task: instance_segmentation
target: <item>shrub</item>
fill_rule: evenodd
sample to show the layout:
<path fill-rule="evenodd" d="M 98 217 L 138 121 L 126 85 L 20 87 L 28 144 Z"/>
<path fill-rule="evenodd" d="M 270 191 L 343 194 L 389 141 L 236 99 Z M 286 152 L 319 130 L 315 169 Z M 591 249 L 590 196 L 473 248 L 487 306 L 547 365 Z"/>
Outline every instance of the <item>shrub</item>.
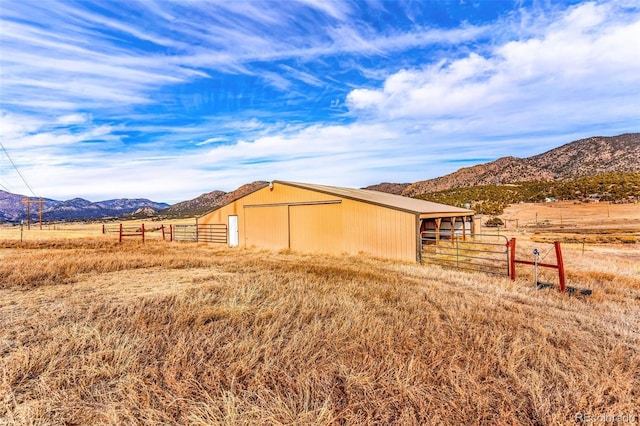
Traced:
<path fill-rule="evenodd" d="M 493 217 L 491 218 L 485 222 L 485 226 L 488 227 L 495 227 L 504 226 L 504 222 L 498 217 Z"/>

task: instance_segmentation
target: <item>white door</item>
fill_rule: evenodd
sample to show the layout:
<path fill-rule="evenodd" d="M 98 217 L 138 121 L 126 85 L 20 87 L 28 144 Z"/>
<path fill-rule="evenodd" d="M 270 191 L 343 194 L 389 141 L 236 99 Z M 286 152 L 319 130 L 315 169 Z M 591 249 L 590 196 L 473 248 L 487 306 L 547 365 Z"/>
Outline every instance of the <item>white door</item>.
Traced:
<path fill-rule="evenodd" d="M 232 216 L 228 216 L 228 223 L 229 245 L 231 247 L 237 247 L 239 243 L 238 218 L 237 214 Z"/>

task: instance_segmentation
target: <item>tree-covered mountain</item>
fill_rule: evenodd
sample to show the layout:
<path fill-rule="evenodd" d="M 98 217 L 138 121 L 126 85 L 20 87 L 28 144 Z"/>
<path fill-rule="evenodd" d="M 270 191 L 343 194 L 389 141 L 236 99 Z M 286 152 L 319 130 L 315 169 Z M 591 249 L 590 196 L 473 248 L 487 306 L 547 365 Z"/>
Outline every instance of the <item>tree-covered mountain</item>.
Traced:
<path fill-rule="evenodd" d="M 506 157 L 487 163 L 461 169 L 453 173 L 440 177 L 408 184 L 393 184 L 387 183 L 371 186 L 366 188 L 414 197 L 426 194 L 459 188 L 507 184 L 526 181 L 557 181 L 618 172 L 640 172 L 640 132 L 610 137 L 592 137 L 572 142 L 538 155 L 526 158 Z"/>
<path fill-rule="evenodd" d="M 462 207 L 468 205 L 477 213 L 495 215 L 501 214 L 504 208 L 513 203 L 524 202 L 541 202 L 552 199 L 561 200 L 581 200 L 619 202 L 635 202 L 640 200 L 640 172 L 616 172 L 556 181 L 527 181 L 501 185 L 488 185 L 456 188 L 420 195 L 416 197 L 430 201 Z"/>

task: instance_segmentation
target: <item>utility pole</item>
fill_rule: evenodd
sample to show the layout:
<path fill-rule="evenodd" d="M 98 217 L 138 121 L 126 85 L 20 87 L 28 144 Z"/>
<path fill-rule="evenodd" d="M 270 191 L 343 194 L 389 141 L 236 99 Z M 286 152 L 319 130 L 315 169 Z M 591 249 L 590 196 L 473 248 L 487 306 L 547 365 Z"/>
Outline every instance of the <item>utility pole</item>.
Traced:
<path fill-rule="evenodd" d="M 30 230 L 30 210 L 31 200 L 27 198 L 24 198 L 21 202 L 26 204 L 26 212 L 27 220 L 28 230 Z"/>
<path fill-rule="evenodd" d="M 40 197 L 36 200 L 34 200 L 30 199 L 26 197 L 21 200 L 21 202 L 26 204 L 27 222 L 27 229 L 30 230 L 31 219 L 30 214 L 30 205 L 33 203 L 38 203 L 39 207 L 39 220 L 40 230 L 42 230 L 42 212 L 44 200 Z"/>

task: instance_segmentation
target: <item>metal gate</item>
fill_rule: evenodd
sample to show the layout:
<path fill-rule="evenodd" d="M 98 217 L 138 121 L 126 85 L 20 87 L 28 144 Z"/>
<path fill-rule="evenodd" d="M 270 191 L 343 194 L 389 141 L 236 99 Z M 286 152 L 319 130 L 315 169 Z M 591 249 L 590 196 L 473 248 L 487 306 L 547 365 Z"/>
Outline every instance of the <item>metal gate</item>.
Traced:
<path fill-rule="evenodd" d="M 501 275 L 509 276 L 509 243 L 507 237 L 503 235 L 477 234 L 470 236 L 445 236 L 439 235 L 434 231 L 426 231 L 421 233 L 421 254 L 423 263 L 434 263 L 442 266 Z"/>
<path fill-rule="evenodd" d="M 227 244 L 227 224 L 198 224 L 196 225 L 173 225 L 174 239 L 176 241 L 204 242 L 211 243 L 218 243 Z"/>

